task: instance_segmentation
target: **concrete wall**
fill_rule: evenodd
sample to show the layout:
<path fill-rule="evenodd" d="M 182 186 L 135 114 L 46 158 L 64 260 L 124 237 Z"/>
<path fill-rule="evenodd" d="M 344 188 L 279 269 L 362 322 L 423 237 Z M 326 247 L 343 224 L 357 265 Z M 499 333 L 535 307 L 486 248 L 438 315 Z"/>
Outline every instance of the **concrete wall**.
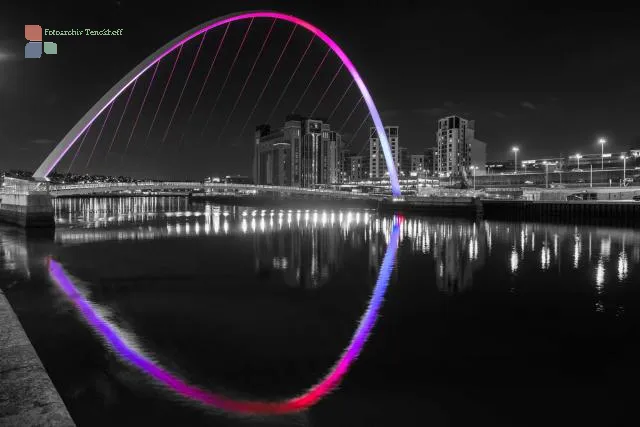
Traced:
<path fill-rule="evenodd" d="M 586 192 L 590 194 L 595 194 L 597 200 L 631 200 L 633 196 L 640 195 L 640 187 L 636 188 L 596 188 L 552 189 L 523 189 L 523 198 L 527 200 L 538 201 L 566 201 L 569 195 L 577 194 Z"/>
<path fill-rule="evenodd" d="M 0 221 L 6 222 L 24 227 L 54 227 L 54 212 L 50 195 L 46 193 L 26 194 L 14 194 L 0 193 Z"/>

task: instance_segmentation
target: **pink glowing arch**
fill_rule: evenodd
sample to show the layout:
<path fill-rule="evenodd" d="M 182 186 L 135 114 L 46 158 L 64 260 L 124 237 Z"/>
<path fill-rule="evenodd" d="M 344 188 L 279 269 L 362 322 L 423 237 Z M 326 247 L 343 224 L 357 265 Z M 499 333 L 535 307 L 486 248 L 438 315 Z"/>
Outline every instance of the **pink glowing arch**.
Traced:
<path fill-rule="evenodd" d="M 140 63 L 106 93 L 63 138 L 34 173 L 34 179 L 45 179 L 79 138 L 104 110 L 110 106 L 116 99 L 146 71 L 176 49 L 199 35 L 219 26 L 236 21 L 257 18 L 269 18 L 287 21 L 305 28 L 328 45 L 331 50 L 338 56 L 355 81 L 369 110 L 378 134 L 389 174 L 392 193 L 396 196 L 400 196 L 400 188 L 396 168 L 380 115 L 366 86 L 352 62 L 338 45 L 325 33 L 313 25 L 297 17 L 277 12 L 265 11 L 239 12 L 208 21 L 180 35 L 159 49 Z"/>

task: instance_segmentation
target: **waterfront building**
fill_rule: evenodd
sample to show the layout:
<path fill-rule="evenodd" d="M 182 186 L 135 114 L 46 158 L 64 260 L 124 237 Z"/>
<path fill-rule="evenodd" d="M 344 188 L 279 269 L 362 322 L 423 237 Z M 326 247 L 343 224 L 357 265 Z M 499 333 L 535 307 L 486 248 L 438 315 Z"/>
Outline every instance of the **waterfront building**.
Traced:
<path fill-rule="evenodd" d="M 478 167 L 478 171 L 484 171 L 486 162 L 486 143 L 475 139 L 475 120 L 467 120 L 461 117 L 453 115 L 443 118 L 438 121 L 438 128 L 436 136 L 437 148 L 436 165 L 437 175 L 444 177 L 462 177 L 469 176 L 470 168 L 472 165 Z"/>
<path fill-rule="evenodd" d="M 369 148 L 369 178 L 382 178 L 389 175 L 388 174 L 385 157 L 381 147 L 377 131 L 375 127 L 370 127 Z M 390 145 L 392 157 L 395 165 L 398 170 L 400 170 L 400 158 L 399 135 L 399 126 L 385 126 L 385 132 Z"/>
<path fill-rule="evenodd" d="M 311 187 L 317 185 L 337 183 L 340 179 L 340 159 L 341 135 L 331 129 L 330 125 L 321 119 L 309 118 L 297 115 L 288 115 L 282 129 L 272 131 L 269 125 L 261 125 L 256 128 L 255 138 L 253 175 L 256 184 L 293 186 L 300 187 Z"/>
<path fill-rule="evenodd" d="M 438 120 L 438 128 L 436 137 L 438 150 L 437 167 L 438 175 L 444 177 L 455 176 L 457 177 L 462 176 L 470 165 L 471 159 L 470 154 L 469 137 L 468 132 L 474 127 L 472 122 L 457 116 L 450 116 Z"/>

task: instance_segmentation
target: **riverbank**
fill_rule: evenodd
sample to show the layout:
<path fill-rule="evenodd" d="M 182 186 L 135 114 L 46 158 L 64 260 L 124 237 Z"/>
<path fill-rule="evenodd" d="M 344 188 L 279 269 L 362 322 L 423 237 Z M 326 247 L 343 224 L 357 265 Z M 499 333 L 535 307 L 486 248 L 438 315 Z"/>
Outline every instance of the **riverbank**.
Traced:
<path fill-rule="evenodd" d="M 4 427 L 51 426 L 60 427 L 75 426 L 61 398 L 50 379 L 36 352 L 4 294 L 0 291 L 0 425 Z"/>
<path fill-rule="evenodd" d="M 289 197 L 245 196 L 220 195 L 201 195 L 189 199 L 224 204 L 257 207 L 304 208 L 339 208 L 350 209 L 366 208 L 386 212 L 395 212 L 412 215 L 463 217 L 474 219 L 550 222 L 636 227 L 640 226 L 640 203 L 631 200 L 623 201 L 537 201 L 523 200 L 481 199 L 473 197 L 422 197 L 408 196 L 400 200 L 384 199 L 345 199 Z"/>
<path fill-rule="evenodd" d="M 381 198 L 349 198 L 337 199 L 330 196 L 300 196 L 213 194 L 194 193 L 189 195 L 189 201 L 195 203 L 210 203 L 261 208 L 302 209 L 369 209 L 384 212 L 396 212 L 409 215 L 460 217 L 475 219 L 529 221 L 574 224 L 585 224 L 636 227 L 640 226 L 640 203 L 632 200 L 589 200 L 579 201 L 482 199 L 475 197 L 425 197 L 407 196 L 401 199 Z"/>

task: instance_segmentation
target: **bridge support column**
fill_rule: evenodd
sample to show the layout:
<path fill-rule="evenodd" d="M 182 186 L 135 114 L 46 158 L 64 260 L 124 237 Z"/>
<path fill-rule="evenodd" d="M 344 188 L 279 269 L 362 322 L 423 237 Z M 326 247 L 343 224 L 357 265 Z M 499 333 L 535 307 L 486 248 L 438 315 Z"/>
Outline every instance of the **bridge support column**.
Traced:
<path fill-rule="evenodd" d="M 9 223 L 26 228 L 37 227 L 55 227 L 54 212 L 51 197 L 48 190 L 48 182 L 29 181 L 13 178 L 5 178 L 3 187 L 0 193 L 0 221 Z"/>

